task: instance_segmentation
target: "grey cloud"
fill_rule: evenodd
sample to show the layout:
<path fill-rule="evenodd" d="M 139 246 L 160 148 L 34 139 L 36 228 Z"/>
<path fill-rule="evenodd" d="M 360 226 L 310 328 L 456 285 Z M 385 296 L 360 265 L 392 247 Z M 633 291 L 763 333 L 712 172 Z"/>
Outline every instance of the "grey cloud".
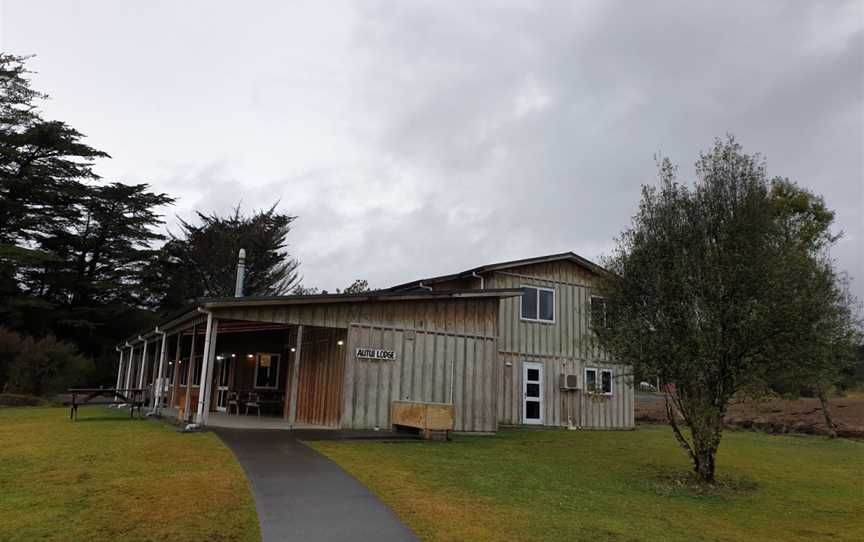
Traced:
<path fill-rule="evenodd" d="M 690 178 L 698 152 L 729 131 L 750 151 L 765 153 L 771 175 L 787 176 L 825 195 L 846 235 L 834 251 L 840 267 L 852 273 L 859 297 L 864 297 L 864 87 L 862 27 L 864 5 L 859 2 L 787 2 L 775 1 L 553 2 L 509 0 L 494 2 L 261 3 L 245 12 L 232 3 L 148 4 L 131 8 L 62 3 L 40 12 L 29 2 L 6 2 L 3 48 L 39 55 L 40 82 L 54 95 L 49 111 L 93 136 L 93 142 L 116 157 L 101 167 L 106 175 L 148 182 L 181 198 L 173 212 L 188 217 L 193 209 L 225 211 L 242 199 L 245 208 L 260 208 L 280 199 L 282 210 L 299 215 L 291 242 L 308 283 L 332 290 L 362 277 L 379 286 L 506 259 L 571 249 L 594 260 L 607 251 L 636 208 L 640 184 L 655 182 L 654 153 L 664 153 L 680 165 L 682 179 Z"/>

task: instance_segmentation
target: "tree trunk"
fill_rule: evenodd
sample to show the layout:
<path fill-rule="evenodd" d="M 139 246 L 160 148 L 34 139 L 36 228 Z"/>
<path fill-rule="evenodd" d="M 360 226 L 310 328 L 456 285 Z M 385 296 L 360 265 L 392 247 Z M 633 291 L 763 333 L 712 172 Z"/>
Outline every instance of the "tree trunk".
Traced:
<path fill-rule="evenodd" d="M 697 474 L 702 482 L 712 484 L 715 482 L 715 459 L 719 442 L 719 437 L 717 438 L 708 438 L 706 439 L 694 438 L 693 453 L 694 470 Z"/>
<path fill-rule="evenodd" d="M 836 426 L 831 415 L 827 398 L 826 390 L 820 389 L 818 395 L 820 402 L 829 438 L 837 438 Z"/>
<path fill-rule="evenodd" d="M 723 410 L 718 410 L 709 406 L 703 405 L 693 406 L 689 401 L 685 401 L 667 394 L 666 399 L 667 420 L 672 428 L 676 439 L 689 456 L 693 464 L 694 470 L 702 482 L 711 484 L 715 483 L 715 476 L 716 454 L 719 447 L 722 429 Z M 684 416 L 684 420 L 691 430 L 691 443 L 684 435 L 679 428 L 676 418 L 675 407 L 672 403 L 673 398 Z"/>

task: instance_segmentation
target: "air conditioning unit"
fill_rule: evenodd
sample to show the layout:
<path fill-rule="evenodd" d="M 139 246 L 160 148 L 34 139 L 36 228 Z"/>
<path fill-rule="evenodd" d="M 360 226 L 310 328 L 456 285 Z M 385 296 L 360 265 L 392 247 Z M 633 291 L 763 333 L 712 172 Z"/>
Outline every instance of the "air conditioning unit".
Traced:
<path fill-rule="evenodd" d="M 560 374 L 560 389 L 565 390 L 579 390 L 578 376 L 577 374 Z"/>

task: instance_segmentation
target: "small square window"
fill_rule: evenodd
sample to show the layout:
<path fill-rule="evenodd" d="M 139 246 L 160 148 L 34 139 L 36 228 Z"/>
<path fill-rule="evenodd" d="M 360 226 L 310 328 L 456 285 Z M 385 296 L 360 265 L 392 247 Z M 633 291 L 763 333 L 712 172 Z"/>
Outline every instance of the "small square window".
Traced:
<path fill-rule="evenodd" d="M 535 382 L 539 381 L 539 369 L 533 369 L 529 368 L 528 370 L 527 368 L 527 380 L 530 382 Z"/>

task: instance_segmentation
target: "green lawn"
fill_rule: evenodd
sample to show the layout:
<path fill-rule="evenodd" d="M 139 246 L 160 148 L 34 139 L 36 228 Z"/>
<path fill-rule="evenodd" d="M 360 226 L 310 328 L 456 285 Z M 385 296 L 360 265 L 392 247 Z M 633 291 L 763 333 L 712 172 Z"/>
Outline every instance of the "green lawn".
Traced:
<path fill-rule="evenodd" d="M 462 437 L 451 443 L 316 442 L 312 444 L 369 486 L 425 540 L 848 540 L 864 540 L 864 443 L 845 440 L 829 441 L 818 437 L 772 436 L 747 432 L 726 432 L 718 459 L 724 487 L 706 492 L 690 482 L 688 462 L 665 426 L 644 426 L 633 432 L 589 432 L 530 430 L 501 431 L 497 437 Z"/>
<path fill-rule="evenodd" d="M 156 421 L 130 420 L 128 414 L 99 407 L 86 407 L 79 410 L 79 422 L 73 423 L 68 420 L 68 408 L 0 408 L 0 541 L 57 540 L 260 540 L 258 522 L 250 489 L 241 467 L 227 448 L 211 433 L 179 434 L 174 427 Z"/>

